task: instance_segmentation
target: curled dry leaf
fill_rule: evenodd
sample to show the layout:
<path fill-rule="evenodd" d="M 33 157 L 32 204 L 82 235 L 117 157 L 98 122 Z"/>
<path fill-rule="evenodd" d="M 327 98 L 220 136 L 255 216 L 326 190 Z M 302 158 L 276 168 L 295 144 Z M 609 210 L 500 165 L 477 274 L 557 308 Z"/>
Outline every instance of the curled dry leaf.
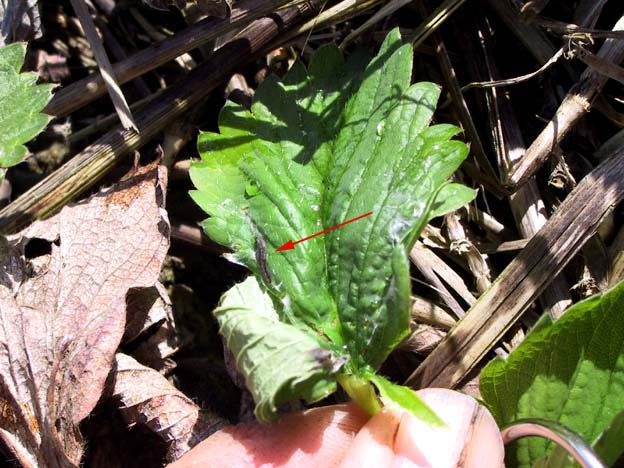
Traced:
<path fill-rule="evenodd" d="M 168 457 L 169 461 L 174 461 L 195 445 L 222 426 L 223 422 L 220 418 L 200 409 L 194 402 L 179 391 L 165 378 L 155 370 L 144 366 L 131 357 L 119 352 L 116 356 L 116 367 L 113 395 L 121 401 L 121 411 L 128 425 L 143 424 L 160 436 L 169 446 Z"/>
<path fill-rule="evenodd" d="M 131 354 L 136 359 L 142 364 L 152 368 L 164 374 L 172 370 L 176 366 L 171 357 L 178 349 L 180 341 L 175 329 L 175 321 L 173 315 L 171 302 L 164 286 L 160 283 L 156 283 L 153 287 L 132 289 L 127 295 L 127 322 L 122 343 L 142 341 Z"/>
<path fill-rule="evenodd" d="M 172 359 L 172 355 L 178 351 L 177 345 L 178 341 L 176 331 L 174 327 L 169 321 L 163 321 L 154 332 L 131 353 L 133 357 L 143 364 L 158 371 L 163 375 L 167 375 L 175 369 L 176 365 L 175 361 Z"/>
<path fill-rule="evenodd" d="M 68 207 L 52 219 L 36 224 L 21 236 L 0 242 L 1 273 L 0 278 L 0 437 L 23 466 L 67 467 L 79 465 L 83 448 L 77 424 L 89 415 L 99 398 L 124 331 L 127 293 L 132 287 L 148 287 L 155 284 L 169 244 L 169 225 L 164 208 L 164 174 L 160 168 L 144 168 L 130 178 L 93 196 L 84 202 Z M 49 251 L 32 259 L 25 258 L 25 248 L 35 235 Z M 46 232 L 58 234 L 52 243 L 41 240 L 42 236 L 52 241 L 53 236 L 37 235 Z"/>
<path fill-rule="evenodd" d="M 166 320 L 173 320 L 171 308 L 171 302 L 164 286 L 160 283 L 156 283 L 154 286 L 146 288 L 135 288 L 129 291 L 126 302 L 127 304 L 127 321 L 123 338 L 124 343 L 130 342 L 134 340 L 149 329 Z"/>

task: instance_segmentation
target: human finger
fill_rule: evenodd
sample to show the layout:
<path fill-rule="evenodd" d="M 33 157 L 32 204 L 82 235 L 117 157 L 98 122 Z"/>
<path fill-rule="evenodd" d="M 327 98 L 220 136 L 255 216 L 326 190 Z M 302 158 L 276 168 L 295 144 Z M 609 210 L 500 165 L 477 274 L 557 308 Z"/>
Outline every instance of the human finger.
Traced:
<path fill-rule="evenodd" d="M 489 411 L 474 399 L 466 395 L 446 389 L 427 389 L 417 392 L 424 402 L 446 423 L 446 427 L 434 428 L 404 411 L 394 442 L 395 467 L 415 466 L 420 467 L 449 467 L 462 466 L 466 468 L 499 468 L 503 466 L 504 448 L 499 429 Z"/>
<path fill-rule="evenodd" d="M 188 468 L 209 466 L 216 468 L 246 468 L 264 466 L 291 468 L 298 467 L 320 467 L 337 466 L 342 460 L 354 437 L 369 418 L 356 405 L 351 403 L 314 409 L 285 415 L 274 424 L 266 425 L 255 422 L 246 423 L 228 427 L 214 434 L 199 444 L 168 468 Z"/>
<path fill-rule="evenodd" d="M 384 409 L 371 418 L 358 433 L 353 442 L 345 454 L 344 460 L 340 466 L 342 468 L 372 468 L 391 467 L 395 457 L 393 449 L 394 441 L 402 416 L 402 412 Z"/>

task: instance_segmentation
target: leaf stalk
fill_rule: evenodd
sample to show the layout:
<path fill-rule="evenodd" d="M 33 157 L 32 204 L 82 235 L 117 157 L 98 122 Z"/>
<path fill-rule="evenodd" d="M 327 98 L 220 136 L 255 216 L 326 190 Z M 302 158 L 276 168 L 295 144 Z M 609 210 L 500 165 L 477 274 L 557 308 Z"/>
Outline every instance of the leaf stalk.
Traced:
<path fill-rule="evenodd" d="M 369 416 L 373 416 L 382 409 L 382 405 L 370 380 L 353 374 L 342 374 L 337 379 L 338 382 L 345 391 Z"/>

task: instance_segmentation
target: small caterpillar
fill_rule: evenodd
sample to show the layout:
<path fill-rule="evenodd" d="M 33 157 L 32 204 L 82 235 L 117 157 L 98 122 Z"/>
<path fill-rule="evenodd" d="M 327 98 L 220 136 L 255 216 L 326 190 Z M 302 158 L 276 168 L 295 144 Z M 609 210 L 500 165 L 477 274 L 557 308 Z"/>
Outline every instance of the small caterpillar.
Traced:
<path fill-rule="evenodd" d="M 273 284 L 268 270 L 267 263 L 267 256 L 266 245 L 264 241 L 261 237 L 257 237 L 256 242 L 256 259 L 263 279 L 266 284 Z"/>
<path fill-rule="evenodd" d="M 324 349 L 318 348 L 311 351 L 313 359 L 318 363 L 319 367 L 323 369 L 326 373 L 330 374 L 334 374 L 338 372 L 345 365 L 348 360 L 347 356 L 335 356 L 330 352 Z"/>

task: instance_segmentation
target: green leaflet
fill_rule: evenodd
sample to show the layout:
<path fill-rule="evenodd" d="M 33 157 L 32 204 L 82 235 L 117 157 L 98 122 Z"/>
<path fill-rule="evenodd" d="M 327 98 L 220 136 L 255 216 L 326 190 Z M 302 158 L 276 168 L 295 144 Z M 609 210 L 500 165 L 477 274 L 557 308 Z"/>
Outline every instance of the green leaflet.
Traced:
<path fill-rule="evenodd" d="M 336 384 L 331 375 L 340 368 L 339 361 L 328 351 L 320 347 L 317 341 L 307 333 L 293 326 L 280 322 L 271 300 L 260 288 L 255 278 L 249 277 L 243 282 L 235 286 L 225 293 L 218 308 L 214 311 L 226 344 L 235 356 L 237 368 L 246 377 L 246 383 L 256 402 L 255 416 L 261 421 L 267 422 L 274 419 L 277 405 L 299 398 L 312 402 L 321 399 L 336 390 Z"/>
<path fill-rule="evenodd" d="M 51 118 L 41 112 L 51 98 L 51 91 L 54 85 L 34 85 L 38 77 L 33 73 L 20 73 L 26 52 L 26 43 L 14 43 L 0 49 L 0 101 L 2 105 L 0 109 L 0 167 L 9 167 L 18 164 L 27 156 L 28 150 L 23 145 L 41 132 Z"/>
<path fill-rule="evenodd" d="M 376 386 L 379 391 L 382 400 L 386 406 L 397 405 L 406 409 L 419 418 L 433 426 L 445 426 L 444 422 L 420 399 L 412 389 L 404 386 L 395 384 L 378 375 L 372 374 L 369 377 L 371 382 Z"/>
<path fill-rule="evenodd" d="M 553 323 L 547 316 L 543 317 L 526 339 L 506 360 L 495 359 L 482 372 L 480 378 L 481 394 L 499 424 L 504 426 L 520 418 L 537 417 L 558 421 L 576 432 L 588 441 L 593 442 L 611 425 L 614 418 L 624 410 L 624 313 L 624 282 L 602 295 L 595 296 L 572 306 L 563 317 Z M 542 438 L 528 438 L 519 441 L 507 450 L 508 466 L 530 467 L 534 462 L 546 456 L 550 444 Z M 599 452 L 615 458 L 618 448 L 608 449 L 599 445 Z M 618 434 L 621 430 L 621 423 L 614 423 L 611 430 Z M 604 438 L 614 436 L 605 433 Z"/>
<path fill-rule="evenodd" d="M 429 125 L 441 90 L 431 82 L 411 85 L 412 53 L 410 45 L 402 45 L 398 29 L 389 34 L 376 57 L 367 66 L 358 54 L 345 61 L 336 46 L 319 48 L 307 70 L 298 62 L 281 81 L 271 76 L 258 89 L 250 112 L 228 102 L 219 116 L 220 134 L 203 133 L 198 140 L 202 161 L 194 164 L 190 175 L 197 189 L 190 195 L 210 215 L 203 227 L 213 240 L 234 250 L 231 260 L 247 265 L 272 299 L 280 321 L 313 334 L 337 356 L 347 355 L 347 373 L 363 376 L 377 368 L 408 332 L 410 282 L 407 252 L 430 217 L 445 214 L 473 199 L 475 191 L 446 181 L 469 153 L 466 144 L 450 140 L 460 129 L 450 125 Z M 295 246 L 295 250 L 275 252 L 286 241 L 300 239 L 370 211 L 375 214 Z"/>
<path fill-rule="evenodd" d="M 612 466 L 624 453 L 624 445 L 621 443 L 624 438 L 624 411 L 620 411 L 610 422 L 608 426 L 602 432 L 593 444 L 593 449 L 606 466 Z"/>

